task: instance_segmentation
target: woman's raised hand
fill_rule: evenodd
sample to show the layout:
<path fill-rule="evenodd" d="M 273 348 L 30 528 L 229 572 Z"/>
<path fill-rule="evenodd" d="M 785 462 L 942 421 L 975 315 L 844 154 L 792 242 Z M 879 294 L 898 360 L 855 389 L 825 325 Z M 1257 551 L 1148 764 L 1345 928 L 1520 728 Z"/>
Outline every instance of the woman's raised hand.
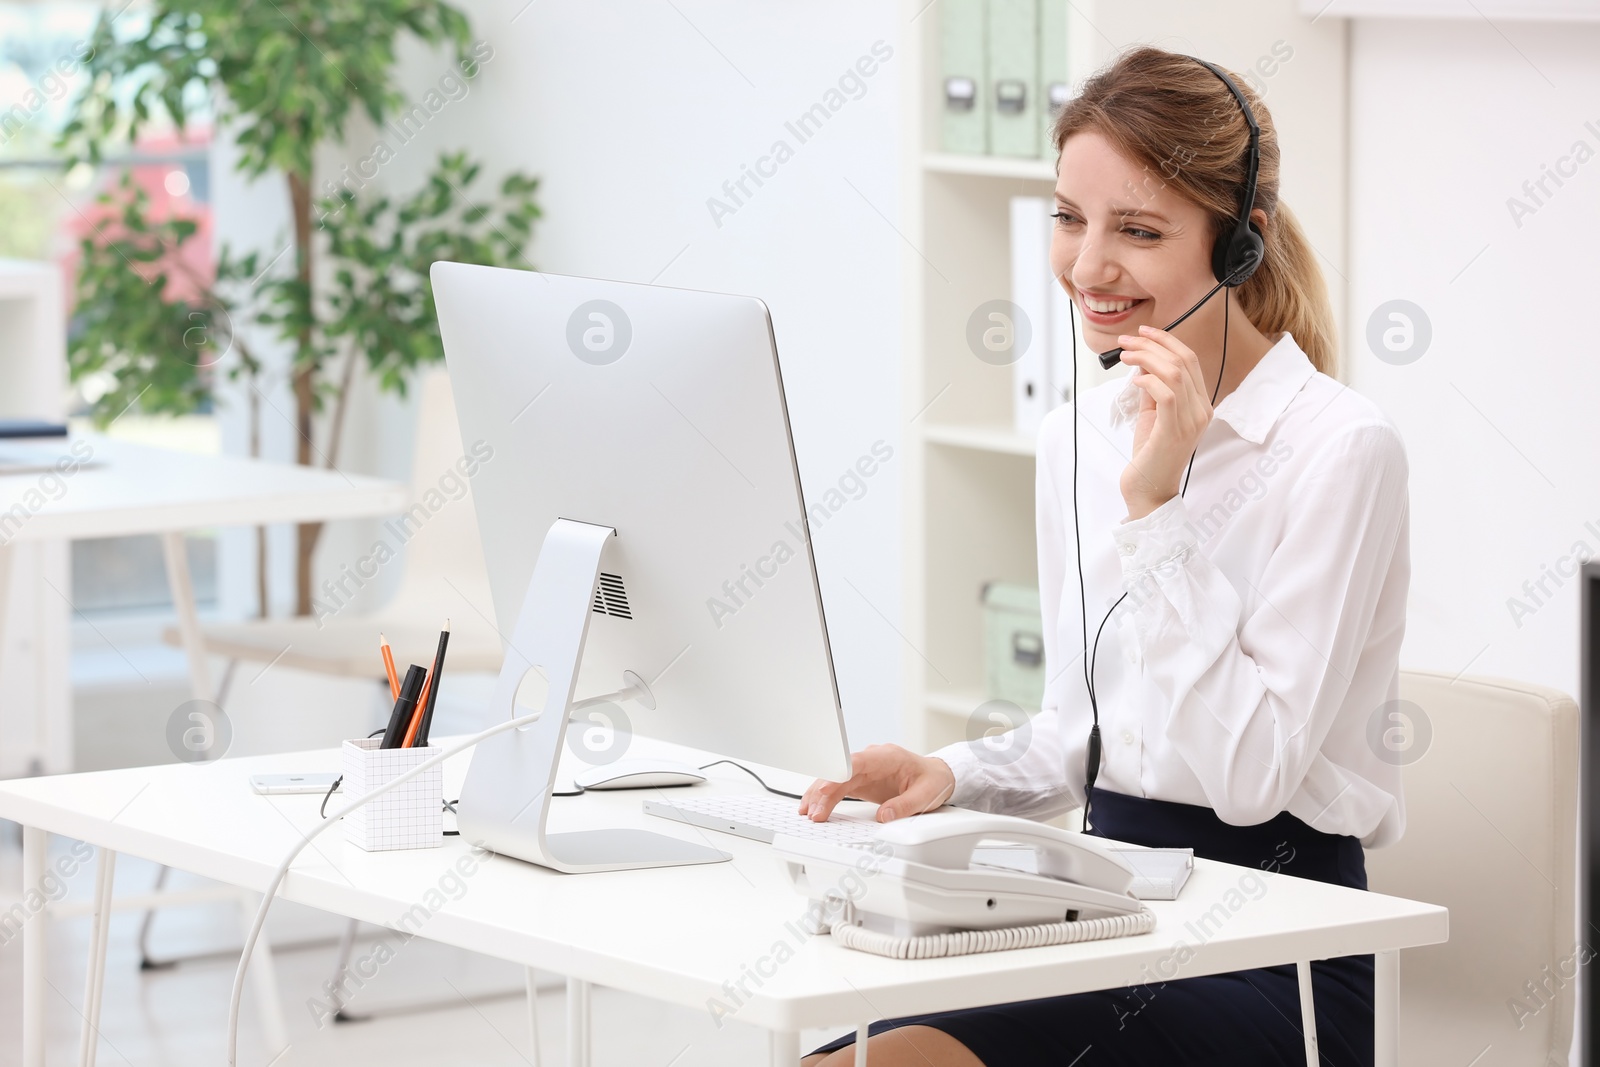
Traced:
<path fill-rule="evenodd" d="M 877 819 L 881 822 L 937 809 L 954 793 L 956 784 L 953 771 L 945 761 L 936 757 L 919 755 L 895 744 L 874 744 L 851 755 L 851 778 L 841 783 L 817 778 L 799 800 L 799 813 L 819 822 L 826 820 L 839 801 L 850 797 L 878 803 Z"/>
<path fill-rule="evenodd" d="M 1120 487 L 1131 519 L 1140 518 L 1180 493 L 1182 473 L 1213 413 L 1198 359 L 1194 351 L 1167 331 L 1142 325 L 1137 335 L 1122 335 L 1117 340 L 1123 347 L 1121 361 L 1135 367 L 1132 383 L 1143 391 L 1140 409 L 1135 423 L 1133 457 L 1122 475 Z"/>

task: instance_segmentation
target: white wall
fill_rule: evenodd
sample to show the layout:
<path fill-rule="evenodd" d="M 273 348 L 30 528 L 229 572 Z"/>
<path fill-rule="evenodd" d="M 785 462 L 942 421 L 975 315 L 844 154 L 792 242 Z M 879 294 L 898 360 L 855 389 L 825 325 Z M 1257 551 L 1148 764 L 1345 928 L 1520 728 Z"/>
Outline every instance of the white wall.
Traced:
<path fill-rule="evenodd" d="M 1591 155 L 1600 150 L 1600 24 L 1468 20 L 1357 20 L 1352 39 L 1351 311 L 1346 331 L 1352 385 L 1390 413 L 1404 435 L 1411 464 L 1413 578 L 1402 663 L 1408 667 L 1504 676 L 1546 684 L 1578 694 L 1578 581 L 1553 571 L 1580 543 L 1600 554 L 1600 363 L 1586 318 L 1594 305 L 1595 249 L 1600 243 L 1600 161 L 1591 159 L 1518 225 L 1507 206 L 1508 197 L 1528 198 L 1522 187 L 1584 140 Z M 1379 360 L 1365 345 L 1367 320 L 1378 306 L 1395 297 L 1415 302 L 1432 322 L 1431 346 L 1414 362 L 1398 366 Z M 1507 603 L 1515 597 L 1530 610 L 1516 618 Z M 1523 588 L 1545 577 L 1543 592 Z"/>
<path fill-rule="evenodd" d="M 898 52 L 893 1 L 754 4 L 727 2 L 577 4 L 490 0 L 466 4 L 476 37 L 494 49 L 464 98 L 447 102 L 416 137 L 407 143 L 363 123 L 352 126 L 344 150 L 326 155 L 325 174 L 369 156 L 381 136 L 396 153 L 370 185 L 403 195 L 415 187 L 440 150 L 466 149 L 486 166 L 482 190 L 514 167 L 540 177 L 540 219 L 528 258 L 538 270 L 756 295 L 772 309 L 805 493 L 813 502 L 880 439 L 899 449 L 899 300 L 896 167 L 900 104 L 893 58 L 805 144 L 785 129 L 785 122 L 811 107 L 880 39 Z M 867 490 L 814 532 L 823 594 L 852 746 L 900 738 L 898 457 L 868 481 Z M 367 390 L 353 412 L 343 467 L 404 476 L 409 446 L 393 429 L 409 417 L 409 408 Z M 706 203 L 782 138 L 795 154 L 719 226 Z M 449 55 L 403 49 L 400 80 L 408 99 L 417 100 L 453 68 Z M 318 562 L 326 572 L 371 542 L 359 523 L 329 528 Z M 219 233 L 243 223 L 223 218 Z"/>
<path fill-rule="evenodd" d="M 1351 385 L 1380 404 L 1399 425 L 1410 456 L 1413 572 L 1402 666 L 1535 681 L 1578 696 L 1579 607 L 1576 575 L 1560 575 L 1576 553 L 1600 554 L 1600 365 L 1586 319 L 1594 304 L 1595 250 L 1600 241 L 1600 120 L 1600 24 L 1471 20 L 1357 20 L 1352 35 L 1351 309 L 1347 330 Z M 1413 362 L 1395 366 L 1364 347 L 1368 319 L 1382 303 L 1398 297 L 1421 307 L 1433 330 L 1429 347 Z M 1539 181 L 1547 166 L 1575 172 L 1560 187 L 1548 180 L 1536 203 L 1522 184 Z M 1512 217 L 1511 197 L 1536 210 Z M 1580 140 L 1589 159 L 1577 166 Z M 1579 1017 L 1573 1049 L 1586 1022 Z"/>

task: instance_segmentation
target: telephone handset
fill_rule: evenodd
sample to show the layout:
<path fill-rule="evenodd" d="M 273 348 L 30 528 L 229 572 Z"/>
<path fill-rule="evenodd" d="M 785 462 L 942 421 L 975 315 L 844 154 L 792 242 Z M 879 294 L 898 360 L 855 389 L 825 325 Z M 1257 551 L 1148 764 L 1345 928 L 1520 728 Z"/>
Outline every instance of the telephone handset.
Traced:
<path fill-rule="evenodd" d="M 1017 817 L 948 808 L 884 823 L 874 841 L 857 845 L 778 834 L 772 844 L 796 890 L 812 900 L 807 919 L 813 933 L 839 924 L 856 925 L 898 937 L 917 937 L 957 930 L 986 930 L 1140 913 L 1146 908 L 1131 892 L 1137 872 L 1099 839 Z M 982 842 L 1005 842 L 1034 848 L 1039 874 L 973 862 L 973 850 Z"/>

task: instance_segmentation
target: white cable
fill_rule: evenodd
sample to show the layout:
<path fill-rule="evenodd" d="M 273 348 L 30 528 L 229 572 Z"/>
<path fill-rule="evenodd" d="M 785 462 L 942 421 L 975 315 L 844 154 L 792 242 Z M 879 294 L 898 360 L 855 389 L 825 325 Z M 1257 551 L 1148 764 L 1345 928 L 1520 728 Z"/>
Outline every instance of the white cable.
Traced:
<path fill-rule="evenodd" d="M 512 728 L 532 724 L 540 717 L 536 713 L 502 722 L 446 749 L 375 789 L 350 801 L 309 831 L 281 862 L 267 888 L 244 946 L 231 993 L 228 1030 L 228 1066 L 236 1067 L 238 1028 L 243 985 L 248 965 L 271 904 L 291 864 L 312 840 L 344 816 L 413 778 L 424 770 L 489 738 Z M 587 701 L 575 702 L 574 707 L 586 705 Z"/>
<path fill-rule="evenodd" d="M 280 885 L 294 859 L 318 835 L 341 818 L 381 795 L 411 779 L 424 770 L 499 733 L 537 721 L 539 713 L 535 713 L 511 719 L 483 731 L 431 757 L 376 789 L 352 800 L 320 823 L 295 846 L 280 864 L 266 891 L 243 950 L 232 990 L 229 1015 L 228 1067 L 237 1067 L 237 1036 L 243 984 L 248 964 L 264 924 L 267 913 Z M 641 697 L 641 688 L 628 685 L 620 690 L 575 701 L 570 704 L 568 713 L 601 703 Z"/>
<path fill-rule="evenodd" d="M 843 946 L 897 959 L 920 959 L 1087 941 L 1144 933 L 1154 928 L 1155 914 L 1146 908 L 1137 913 L 1085 920 L 986 930 L 959 931 L 916 937 L 899 937 L 853 925 L 835 925 L 831 931 L 833 938 Z"/>

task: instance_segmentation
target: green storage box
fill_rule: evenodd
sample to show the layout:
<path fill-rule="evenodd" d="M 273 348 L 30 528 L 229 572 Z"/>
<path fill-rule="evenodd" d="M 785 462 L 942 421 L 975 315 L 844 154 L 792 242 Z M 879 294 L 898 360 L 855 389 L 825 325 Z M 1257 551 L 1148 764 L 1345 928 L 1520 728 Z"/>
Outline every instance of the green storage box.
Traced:
<path fill-rule="evenodd" d="M 989 153 L 998 156 L 1038 158 L 1040 141 L 1038 0 L 987 0 L 988 73 L 991 89 L 988 138 Z"/>
<path fill-rule="evenodd" d="M 987 0 L 944 0 L 939 9 L 940 35 L 941 149 L 948 153 L 982 155 L 988 152 L 989 101 L 990 97 L 987 45 Z"/>
<path fill-rule="evenodd" d="M 984 621 L 987 699 L 1005 700 L 1031 711 L 1041 708 L 1045 684 L 1044 639 L 1038 587 L 991 580 L 982 586 L 981 599 Z"/>

